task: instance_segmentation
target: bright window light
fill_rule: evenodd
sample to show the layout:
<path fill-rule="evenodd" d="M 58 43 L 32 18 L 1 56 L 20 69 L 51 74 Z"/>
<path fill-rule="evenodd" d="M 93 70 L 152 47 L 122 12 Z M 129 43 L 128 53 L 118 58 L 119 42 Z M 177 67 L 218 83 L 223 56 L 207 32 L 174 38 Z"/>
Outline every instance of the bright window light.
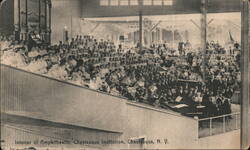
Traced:
<path fill-rule="evenodd" d="M 138 0 L 130 0 L 130 5 L 134 6 L 137 5 L 138 5 Z"/>
<path fill-rule="evenodd" d="M 108 6 L 109 5 L 109 1 L 107 0 L 100 0 L 100 5 L 103 6 Z"/>
<path fill-rule="evenodd" d="M 110 0 L 110 5 L 113 6 L 118 6 L 118 0 Z"/>
<path fill-rule="evenodd" d="M 120 0 L 120 5 L 123 6 L 128 6 L 129 2 L 128 4 L 128 0 Z"/>
<path fill-rule="evenodd" d="M 168 6 L 172 6 L 173 4 L 173 0 L 163 0 L 163 5 Z"/>
<path fill-rule="evenodd" d="M 143 0 L 143 5 L 152 5 L 152 0 Z"/>
<path fill-rule="evenodd" d="M 158 5 L 156 6 L 162 5 L 162 0 L 153 0 L 153 5 Z"/>

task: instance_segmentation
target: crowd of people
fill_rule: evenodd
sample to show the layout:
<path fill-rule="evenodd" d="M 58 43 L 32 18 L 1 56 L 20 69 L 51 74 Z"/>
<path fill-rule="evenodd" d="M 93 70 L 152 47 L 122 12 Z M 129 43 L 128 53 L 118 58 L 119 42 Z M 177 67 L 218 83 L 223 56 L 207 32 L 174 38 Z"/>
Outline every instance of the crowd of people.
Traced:
<path fill-rule="evenodd" d="M 128 99 L 129 100 L 148 104 L 156 107 L 168 109 L 171 104 L 177 104 L 182 103 L 194 108 L 199 105 L 205 106 L 205 112 L 206 116 L 213 116 L 231 113 L 230 101 L 235 91 L 240 90 L 240 65 L 239 61 L 240 53 L 227 55 L 220 51 L 227 50 L 219 45 L 212 42 L 208 44 L 206 56 L 201 52 L 190 51 L 179 53 L 172 52 L 177 50 L 169 49 L 165 44 L 157 47 L 143 48 L 143 50 L 136 48 L 125 48 L 121 45 L 116 46 L 112 41 L 98 40 L 91 36 L 80 36 L 80 35 L 67 42 L 60 42 L 56 45 L 46 45 L 38 44 L 34 41 L 21 42 L 15 41 L 12 38 L 0 37 L 1 51 L 1 63 L 8 65 L 68 82 Z M 233 50 L 240 50 L 240 46 L 235 44 Z"/>

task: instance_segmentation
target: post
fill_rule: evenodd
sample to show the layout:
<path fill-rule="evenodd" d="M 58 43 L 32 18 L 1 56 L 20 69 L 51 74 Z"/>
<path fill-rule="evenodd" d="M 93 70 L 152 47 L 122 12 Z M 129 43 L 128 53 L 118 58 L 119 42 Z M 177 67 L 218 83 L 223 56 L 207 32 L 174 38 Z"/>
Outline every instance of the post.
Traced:
<path fill-rule="evenodd" d="M 48 38 L 47 35 L 48 37 L 47 33 L 48 35 L 47 27 L 47 16 L 48 18 L 47 11 L 47 6 L 48 8 L 47 4 L 47 0 L 44 0 L 45 5 L 44 3 L 45 6 L 44 9 L 45 7 L 45 24 L 44 22 L 45 26 L 45 41 L 48 42 Z"/>
<path fill-rule="evenodd" d="M 139 14 L 139 41 L 140 51 L 142 51 L 143 37 L 143 30 L 142 27 L 143 29 L 142 24 L 143 20 L 142 16 L 142 12 L 140 9 Z"/>
<path fill-rule="evenodd" d="M 236 131 L 238 128 L 238 124 L 237 126 L 238 122 L 238 116 L 237 118 L 238 115 L 236 113 L 235 117 L 236 115 Z"/>
<path fill-rule="evenodd" d="M 163 44 L 163 32 L 161 28 L 159 30 L 160 38 L 159 42 L 160 40 L 160 44 Z"/>
<path fill-rule="evenodd" d="M 142 12 L 143 6 L 143 0 L 139 0 L 138 3 L 139 1 L 139 46 L 140 52 L 143 48 L 143 10 Z"/>
<path fill-rule="evenodd" d="M 28 0 L 26 0 L 25 3 L 26 15 L 26 19 L 25 17 L 26 21 L 26 31 L 25 40 L 28 40 L 28 34 L 29 36 L 28 31 L 29 33 L 28 24 Z"/>
<path fill-rule="evenodd" d="M 175 37 L 175 33 L 174 26 L 172 26 L 172 34 L 173 32 L 172 41 L 172 49 L 174 49 Z"/>
<path fill-rule="evenodd" d="M 223 133 L 227 132 L 226 131 L 225 126 L 226 126 L 225 121 L 226 123 L 225 114 L 223 117 Z"/>
<path fill-rule="evenodd" d="M 249 42 L 248 38 L 249 34 L 249 24 L 248 20 L 249 16 L 249 1 L 247 0 L 242 0 L 241 3 L 241 37 L 241 77 L 242 81 L 241 94 L 241 149 L 243 149 L 247 148 L 248 144 L 248 119 L 248 107 L 249 103 L 248 98 L 249 98 L 248 94 L 249 90 L 249 84 L 248 80 L 249 74 L 248 70 L 249 56 L 249 46 L 248 42 Z"/>
<path fill-rule="evenodd" d="M 39 2 L 39 36 L 41 33 L 41 0 L 39 0 L 38 4 Z"/>
<path fill-rule="evenodd" d="M 74 38 L 73 37 L 73 17 L 71 13 L 70 22 L 70 39 Z M 72 12 L 72 11 L 71 10 L 71 12 Z"/>
<path fill-rule="evenodd" d="M 209 122 L 210 120 L 209 127 L 209 131 L 211 137 L 212 135 L 212 119 L 210 117 Z"/>
<path fill-rule="evenodd" d="M 18 0 L 18 30 L 19 42 L 21 38 L 22 41 L 20 34 L 21 36 L 21 12 L 20 8 L 21 10 L 20 4 L 20 0 Z"/>
<path fill-rule="evenodd" d="M 51 0 L 49 2 L 49 41 L 48 39 L 49 43 L 50 45 L 51 43 L 51 14 L 52 4 Z"/>
<path fill-rule="evenodd" d="M 202 15 L 201 20 L 201 45 L 203 58 L 202 62 L 203 74 L 203 81 L 207 80 L 206 79 L 205 68 L 206 70 L 206 51 L 207 35 L 207 6 L 208 0 L 202 0 L 201 3 L 201 11 Z"/>

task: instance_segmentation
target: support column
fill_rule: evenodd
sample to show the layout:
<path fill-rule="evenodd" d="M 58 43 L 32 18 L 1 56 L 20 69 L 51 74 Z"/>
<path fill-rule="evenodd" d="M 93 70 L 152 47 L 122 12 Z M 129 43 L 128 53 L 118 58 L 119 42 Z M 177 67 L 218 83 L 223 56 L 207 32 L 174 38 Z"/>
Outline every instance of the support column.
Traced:
<path fill-rule="evenodd" d="M 143 38 L 143 30 L 142 27 L 143 29 L 142 24 L 143 21 L 142 18 L 143 20 L 142 15 L 142 11 L 140 11 L 139 14 L 139 38 L 140 52 L 142 50 Z"/>
<path fill-rule="evenodd" d="M 248 125 L 248 120 L 249 116 L 248 112 L 249 104 L 249 72 L 248 68 L 249 60 L 249 21 L 248 23 L 249 15 L 249 1 L 247 0 L 242 0 L 241 5 L 241 25 L 242 23 L 241 32 L 241 77 L 242 81 L 241 94 L 241 149 L 247 149 L 249 145 L 248 146 L 249 139 L 248 141 L 249 136 Z"/>
<path fill-rule="evenodd" d="M 47 9 L 48 5 L 47 0 L 44 0 L 45 5 L 44 3 L 45 6 L 44 8 L 45 8 L 44 12 L 45 10 L 45 24 L 44 22 L 45 26 L 45 41 L 48 42 L 48 31 L 47 18 L 48 17 L 47 13 Z"/>
<path fill-rule="evenodd" d="M 143 0 L 139 0 L 138 3 L 139 1 L 139 42 L 140 52 L 143 48 L 143 10 L 142 12 L 143 8 Z"/>
<path fill-rule="evenodd" d="M 203 81 L 207 80 L 206 79 L 206 75 L 205 73 L 206 67 L 206 60 L 207 62 L 206 55 L 206 51 L 207 35 L 207 6 L 208 0 L 202 0 L 201 5 L 201 14 L 202 12 L 201 21 L 201 45 L 203 57 L 202 63 L 203 73 Z"/>
<path fill-rule="evenodd" d="M 174 50 L 175 40 L 175 30 L 173 26 L 172 27 L 172 35 L 173 33 L 172 38 L 172 47 Z"/>
<path fill-rule="evenodd" d="M 51 14 L 52 4 L 51 0 L 49 2 L 49 38 L 48 41 L 50 45 L 51 43 Z"/>
<path fill-rule="evenodd" d="M 156 28 L 156 43 L 159 44 L 160 40 L 160 32 L 158 28 Z"/>
<path fill-rule="evenodd" d="M 20 0 L 16 1 L 18 2 L 18 37 L 19 41 L 22 40 L 21 37 L 20 33 L 21 35 L 21 11 Z"/>
<path fill-rule="evenodd" d="M 25 40 L 29 40 L 28 39 L 29 32 L 28 34 L 29 31 L 28 26 L 28 0 L 26 0 L 25 3 L 26 15 L 26 19 L 25 17 L 26 21 L 25 20 L 26 24 L 26 27 Z"/>
<path fill-rule="evenodd" d="M 39 2 L 38 1 L 39 5 L 39 36 L 41 33 L 41 0 L 38 0 Z"/>
<path fill-rule="evenodd" d="M 20 4 L 20 0 L 18 0 L 18 27 L 20 32 L 21 26 L 21 11 L 20 8 L 21 10 L 20 6 L 21 8 Z"/>
<path fill-rule="evenodd" d="M 163 41 L 163 33 L 162 28 L 159 28 L 160 36 L 160 42 L 162 45 Z"/>

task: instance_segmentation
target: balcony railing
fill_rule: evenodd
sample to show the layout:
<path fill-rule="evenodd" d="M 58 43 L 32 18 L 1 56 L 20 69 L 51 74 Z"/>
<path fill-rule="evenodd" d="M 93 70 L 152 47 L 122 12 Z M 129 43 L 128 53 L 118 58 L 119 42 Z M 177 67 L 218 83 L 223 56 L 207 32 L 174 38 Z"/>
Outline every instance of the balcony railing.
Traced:
<path fill-rule="evenodd" d="M 206 137 L 219 134 L 225 133 L 231 131 L 240 129 L 240 113 L 239 112 L 235 113 L 229 114 L 213 117 L 201 119 L 199 119 L 199 138 Z"/>

